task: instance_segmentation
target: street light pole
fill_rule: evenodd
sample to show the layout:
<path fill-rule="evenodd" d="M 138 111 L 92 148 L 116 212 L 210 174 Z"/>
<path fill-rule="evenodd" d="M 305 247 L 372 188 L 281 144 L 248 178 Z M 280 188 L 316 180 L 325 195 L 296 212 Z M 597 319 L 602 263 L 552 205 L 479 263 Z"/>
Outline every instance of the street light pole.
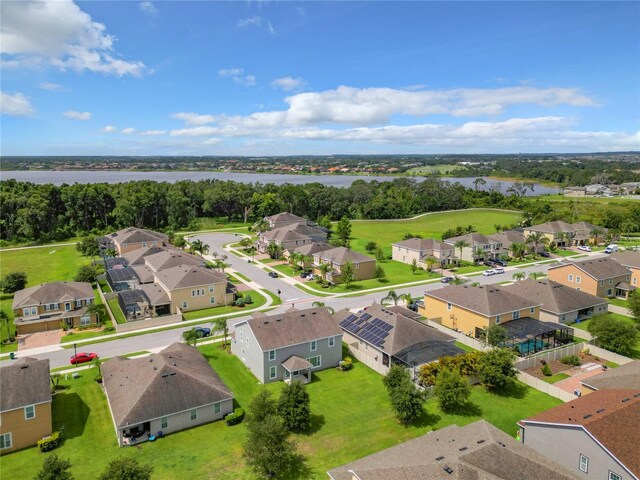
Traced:
<path fill-rule="evenodd" d="M 73 348 L 74 346 L 74 365 L 78 366 L 77 365 L 77 345 L 74 341 Z"/>

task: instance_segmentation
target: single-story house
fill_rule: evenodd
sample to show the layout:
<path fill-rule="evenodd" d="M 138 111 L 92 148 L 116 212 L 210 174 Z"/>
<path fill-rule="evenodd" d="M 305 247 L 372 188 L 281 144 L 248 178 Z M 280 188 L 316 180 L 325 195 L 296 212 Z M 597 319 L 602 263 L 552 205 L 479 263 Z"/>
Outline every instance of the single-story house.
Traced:
<path fill-rule="evenodd" d="M 260 382 L 267 383 L 283 380 L 287 382 L 298 380 L 305 383 L 310 382 L 314 371 L 337 366 L 342 358 L 342 332 L 325 307 L 302 310 L 292 308 L 281 314 L 265 315 L 260 312 L 253 314 L 249 319 L 239 321 L 233 325 L 231 348 L 232 353 L 242 360 Z"/>
<path fill-rule="evenodd" d="M 115 357 L 104 362 L 101 366 L 104 387 L 119 446 L 146 441 L 149 435 L 157 436 L 160 431 L 164 435 L 218 420 L 233 411 L 233 394 L 197 349 L 181 343 L 174 343 L 158 353 L 135 359 Z"/>
<path fill-rule="evenodd" d="M 631 270 L 619 263 L 611 257 L 603 257 L 577 261 L 564 260 L 560 265 L 549 267 L 548 272 L 548 279 L 587 293 L 604 298 L 618 297 L 626 299 L 631 291 L 635 289 L 631 284 Z"/>
<path fill-rule="evenodd" d="M 36 286 L 27 288 L 16 292 L 14 296 L 12 307 L 15 317 L 14 323 L 19 334 L 24 334 L 59 329 L 65 327 L 77 327 L 95 324 L 97 320 L 96 314 L 87 312 L 88 308 L 94 301 L 94 292 L 90 283 L 82 282 L 67 282 L 59 281 L 46 283 Z"/>
<path fill-rule="evenodd" d="M 353 265 L 354 277 L 354 281 L 356 281 L 374 278 L 376 273 L 376 259 L 354 251 L 344 247 L 338 247 L 318 252 L 313 254 L 313 265 L 314 273 L 323 276 L 320 267 L 323 264 L 329 264 L 330 270 L 326 273 L 325 280 L 332 283 L 337 284 L 342 281 L 342 269 L 348 261 Z"/>
<path fill-rule="evenodd" d="M 454 257 L 454 248 L 449 244 L 431 239 L 412 238 L 392 244 L 392 259 L 403 263 L 410 264 L 415 260 L 418 266 L 428 269 L 427 258 L 432 257 L 436 259 L 441 267 L 451 262 Z"/>
<path fill-rule="evenodd" d="M 0 455 L 36 445 L 37 441 L 52 434 L 52 413 L 51 404 L 52 400 L 50 378 L 50 359 L 39 359 L 24 357 L 7 366 L 0 368 Z"/>

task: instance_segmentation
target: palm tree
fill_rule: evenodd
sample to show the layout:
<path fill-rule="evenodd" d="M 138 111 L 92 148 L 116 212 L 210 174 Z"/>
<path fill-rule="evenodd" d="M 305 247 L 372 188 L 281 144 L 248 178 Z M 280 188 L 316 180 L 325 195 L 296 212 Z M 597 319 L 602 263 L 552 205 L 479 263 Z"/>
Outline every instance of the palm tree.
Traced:
<path fill-rule="evenodd" d="M 481 286 L 480 285 L 480 283 L 478 282 L 472 282 L 470 285 L 470 286 L 475 287 Z"/>
<path fill-rule="evenodd" d="M 401 300 L 401 296 L 397 294 L 394 290 L 392 290 L 388 292 L 388 293 L 381 301 L 382 306 L 386 304 L 393 303 L 395 307 L 396 306 L 397 306 L 399 300 Z"/>
<path fill-rule="evenodd" d="M 467 283 L 468 281 L 466 278 L 457 276 L 453 276 L 455 277 L 449 281 L 449 284 L 456 285 L 463 285 Z"/>
<path fill-rule="evenodd" d="M 191 242 L 190 250 L 196 253 L 199 253 L 201 257 L 205 254 L 208 254 L 209 250 L 209 245 L 204 243 L 201 240 L 197 239 Z M 218 254 L 214 252 L 214 258 Z"/>
<path fill-rule="evenodd" d="M 459 249 L 460 253 L 458 260 L 458 264 L 462 258 L 462 250 L 465 248 L 470 246 L 470 244 L 465 240 L 462 239 L 457 241 L 454 244 L 454 249 Z"/>
<path fill-rule="evenodd" d="M 522 272 L 517 272 L 519 273 L 514 273 L 512 277 L 514 281 L 520 281 L 524 279 L 525 279 L 526 275 Z"/>
<path fill-rule="evenodd" d="M 196 328 L 193 328 L 184 332 L 183 333 L 183 338 L 187 344 L 195 346 L 199 337 L 198 336 L 198 332 L 194 329 Z"/>
<path fill-rule="evenodd" d="M 427 267 L 427 269 L 430 273 L 432 271 L 433 265 L 439 263 L 439 260 L 436 258 L 432 256 L 428 256 L 424 261 Z"/>
<path fill-rule="evenodd" d="M 96 323 L 101 326 L 101 319 L 100 317 L 102 313 L 104 307 L 101 305 L 97 305 L 96 303 L 92 303 L 88 305 L 86 309 L 86 313 L 91 314 L 95 314 L 96 316 Z"/>
<path fill-rule="evenodd" d="M 521 259 L 525 257 L 527 249 L 526 245 L 523 243 L 517 242 L 515 242 L 511 244 L 511 254 L 514 258 L 519 259 Z"/>
<path fill-rule="evenodd" d="M 564 232 L 559 232 L 561 233 L 556 234 L 557 244 L 564 246 L 565 242 L 567 241 L 569 236 L 568 233 Z"/>
<path fill-rule="evenodd" d="M 536 279 L 541 278 L 546 276 L 544 273 L 540 272 L 532 272 L 530 273 L 529 273 L 528 277 L 532 279 Z"/>
<path fill-rule="evenodd" d="M 541 232 L 533 232 L 527 236 L 525 242 L 528 243 L 533 243 L 534 247 L 534 253 L 538 254 L 538 248 L 540 244 L 545 245 L 549 243 L 549 239 Z"/>
<path fill-rule="evenodd" d="M 326 308 L 329 313 L 333 315 L 335 312 L 335 310 L 331 307 L 326 306 L 324 302 L 316 301 L 315 300 L 312 304 L 313 309 L 314 308 L 318 308 L 322 307 Z"/>
<path fill-rule="evenodd" d="M 224 348 L 226 346 L 226 342 L 228 334 L 228 327 L 226 318 L 219 318 L 215 320 L 214 324 L 217 331 L 222 331 L 223 333 L 223 343 L 222 347 Z"/>
<path fill-rule="evenodd" d="M 319 267 L 318 265 L 317 267 L 321 274 L 321 277 L 324 282 L 328 281 L 327 279 L 327 275 L 329 272 L 333 270 L 333 269 L 329 263 L 320 263 Z"/>
<path fill-rule="evenodd" d="M 304 264 L 305 256 L 301 253 L 293 253 L 290 257 L 293 261 L 293 267 L 295 268 L 299 267 L 303 269 L 304 268 Z M 302 264 L 302 265 L 299 264 L 303 263 Z"/>
<path fill-rule="evenodd" d="M 599 236 L 603 233 L 603 230 L 598 227 L 594 227 L 590 232 L 590 236 L 593 238 L 594 241 L 594 245 L 598 245 L 599 241 L 598 243 Z"/>

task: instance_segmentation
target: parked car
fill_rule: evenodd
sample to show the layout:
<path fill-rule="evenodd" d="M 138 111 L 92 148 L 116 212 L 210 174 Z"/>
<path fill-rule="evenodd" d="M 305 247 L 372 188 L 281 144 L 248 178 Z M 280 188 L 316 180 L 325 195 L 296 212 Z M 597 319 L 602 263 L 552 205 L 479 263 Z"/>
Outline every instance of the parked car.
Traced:
<path fill-rule="evenodd" d="M 590 246 L 583 245 L 579 245 L 581 246 L 578 246 L 578 250 L 584 251 L 586 252 L 590 252 L 592 251 Z"/>
<path fill-rule="evenodd" d="M 310 273 L 308 273 L 306 278 L 310 280 L 312 280 L 317 277 L 314 274 Z"/>
<path fill-rule="evenodd" d="M 539 255 L 543 257 L 548 258 L 551 256 L 548 252 L 544 251 L 542 252 L 540 252 Z"/>
<path fill-rule="evenodd" d="M 416 312 L 418 311 L 418 307 L 417 303 L 412 303 L 414 302 L 407 304 L 407 308 L 412 311 Z"/>
<path fill-rule="evenodd" d="M 303 272 L 300 274 L 300 278 L 307 278 L 308 274 L 307 272 Z"/>
<path fill-rule="evenodd" d="M 496 271 L 494 270 L 487 270 L 483 272 L 483 276 L 492 276 L 496 274 Z"/>
<path fill-rule="evenodd" d="M 278 278 L 278 276 L 279 276 L 277 272 L 271 271 L 267 274 L 271 277 L 274 278 Z"/>
<path fill-rule="evenodd" d="M 208 337 L 210 334 L 211 336 L 211 329 L 206 327 L 195 327 L 194 329 L 199 337 L 201 338 L 204 337 Z"/>
<path fill-rule="evenodd" d="M 608 254 L 616 252 L 618 252 L 618 245 L 612 244 L 610 244 L 605 248 L 604 253 Z"/>
<path fill-rule="evenodd" d="M 503 274 L 505 270 L 504 269 L 503 267 L 495 267 L 493 270 L 495 274 Z"/>
<path fill-rule="evenodd" d="M 494 261 L 495 265 L 499 265 L 500 266 L 505 267 L 507 266 L 507 262 L 501 259 L 497 258 Z"/>
<path fill-rule="evenodd" d="M 96 357 L 97 359 L 97 355 L 98 354 L 94 353 L 81 352 L 77 354 L 70 357 L 70 364 L 75 365 L 82 363 L 92 362 Z"/>
<path fill-rule="evenodd" d="M 441 283 L 449 283 L 452 279 L 453 281 L 453 277 L 447 276 L 443 277 L 440 279 Z"/>
<path fill-rule="evenodd" d="M 483 262 L 483 265 L 491 267 L 493 267 L 495 264 L 494 260 L 488 259 Z"/>

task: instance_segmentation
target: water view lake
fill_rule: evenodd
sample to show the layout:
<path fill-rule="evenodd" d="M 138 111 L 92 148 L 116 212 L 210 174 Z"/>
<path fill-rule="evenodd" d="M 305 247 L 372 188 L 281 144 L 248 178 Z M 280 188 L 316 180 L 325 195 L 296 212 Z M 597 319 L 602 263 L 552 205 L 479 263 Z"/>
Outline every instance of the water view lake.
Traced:
<path fill-rule="evenodd" d="M 64 171 L 6 171 L 0 172 L 0 179 L 4 180 L 13 179 L 40 184 L 49 183 L 57 185 L 79 183 L 118 183 L 132 181 L 146 180 L 174 182 L 182 180 L 191 180 L 195 181 L 208 179 L 229 180 L 237 182 L 250 183 L 260 182 L 265 183 L 282 184 L 287 183 L 294 184 L 321 183 L 328 186 L 347 187 L 357 180 L 372 181 L 389 181 L 399 177 L 385 176 L 322 175 L 261 174 L 222 172 L 177 171 L 124 171 L 120 170 L 106 171 L 91 171 L 68 170 Z M 503 194 L 514 182 L 483 178 L 488 183 L 480 188 L 486 190 L 497 187 Z M 533 192 L 528 191 L 527 195 L 554 194 L 559 193 L 559 189 L 540 185 L 535 183 Z M 474 188 L 473 180 L 477 177 L 443 177 L 442 179 L 451 182 L 458 182 L 467 187 Z M 420 181 L 425 177 L 408 177 Z"/>

